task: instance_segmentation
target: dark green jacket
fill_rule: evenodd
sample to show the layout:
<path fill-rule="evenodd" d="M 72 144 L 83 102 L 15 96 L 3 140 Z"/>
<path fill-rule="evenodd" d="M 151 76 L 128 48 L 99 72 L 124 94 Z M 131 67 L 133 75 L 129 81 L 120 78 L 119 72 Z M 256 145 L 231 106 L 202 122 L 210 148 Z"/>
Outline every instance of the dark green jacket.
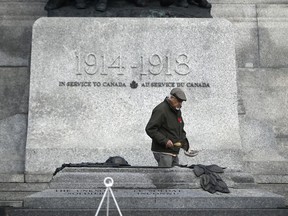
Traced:
<path fill-rule="evenodd" d="M 151 150 L 157 152 L 165 152 L 169 153 L 178 154 L 180 149 L 179 147 L 166 148 L 166 144 L 169 139 L 174 143 L 177 142 L 185 142 L 186 146 L 185 150 L 188 150 L 189 146 L 188 141 L 186 137 L 186 133 L 184 130 L 184 123 L 181 114 L 181 110 L 178 111 L 172 108 L 169 103 L 167 97 L 163 102 L 158 105 L 153 109 L 151 117 L 146 127 L 146 133 L 151 137 L 152 141 L 152 145 Z"/>

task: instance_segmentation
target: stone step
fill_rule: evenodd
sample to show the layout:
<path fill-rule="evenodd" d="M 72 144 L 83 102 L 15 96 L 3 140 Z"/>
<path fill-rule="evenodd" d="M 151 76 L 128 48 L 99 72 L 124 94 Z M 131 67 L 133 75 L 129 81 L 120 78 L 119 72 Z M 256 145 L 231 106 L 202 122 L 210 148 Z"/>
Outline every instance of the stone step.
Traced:
<path fill-rule="evenodd" d="M 17 183 L 15 182 L 9 183 L 5 182 L 7 183 L 0 183 L 0 192 L 15 192 L 19 191 L 26 192 L 28 191 L 33 192 L 38 192 L 48 188 L 48 183 Z"/>
<path fill-rule="evenodd" d="M 50 184 L 50 189 L 95 189 L 104 187 L 103 180 L 108 176 L 114 179 L 114 188 L 151 188 L 158 189 L 162 188 L 177 189 L 189 189 L 187 188 L 194 189 L 201 188 L 200 183 L 200 178 L 194 174 L 193 169 L 177 167 L 170 168 L 148 167 L 124 167 L 120 168 L 106 167 L 66 167 L 54 176 Z M 228 186 L 230 188 L 251 188 L 256 187 L 253 176 L 251 174 L 233 170 L 229 170 L 224 169 L 224 173 L 219 174 L 223 180 Z"/>
<path fill-rule="evenodd" d="M 23 198 L 29 195 L 36 193 L 32 191 L 25 192 L 21 191 L 13 192 L 9 191 L 7 193 L 7 191 L 5 192 L 1 191 L 0 194 L 0 201 L 17 201 L 25 199 Z"/>
<path fill-rule="evenodd" d="M 14 173 L 8 174 L 10 173 L 6 174 L 7 173 L 3 174 L 0 174 L 0 180 L 1 184 L 3 182 L 24 182 L 24 174 L 12 174 Z"/>
<path fill-rule="evenodd" d="M 168 208 L 170 209 L 140 209 L 134 210 L 128 209 L 121 209 L 121 213 L 126 216 L 165 216 L 169 215 L 178 216 L 188 215 L 199 216 L 221 216 L 225 215 L 242 216 L 287 216 L 288 212 L 288 209 L 174 209 Z M 8 216 L 80 216 L 78 215 L 85 216 L 94 216 L 96 212 L 96 209 L 64 209 L 60 210 L 52 209 L 7 209 L 6 211 Z M 118 210 L 112 210 L 108 212 L 110 216 L 119 215 Z M 107 210 L 101 210 L 99 215 L 104 215 Z"/>
<path fill-rule="evenodd" d="M 270 176 L 276 175 L 287 176 L 287 175 L 288 171 L 288 162 L 287 160 L 279 161 L 267 161 L 261 160 L 263 161 L 245 161 L 244 164 L 244 168 L 249 172 L 258 175 L 272 175 Z M 286 176 L 286 180 L 288 180 L 288 179 Z"/>
<path fill-rule="evenodd" d="M 230 189 L 231 193 L 218 193 L 212 194 L 200 189 L 112 189 L 120 208 L 129 209 L 141 209 L 145 208 L 154 209 L 164 209 L 168 208 L 183 209 L 193 209 L 197 208 L 210 209 L 222 208 L 241 209 L 257 209 L 261 208 L 266 209 L 281 208 L 285 207 L 285 202 L 284 197 L 279 195 L 268 192 L 255 189 Z M 103 196 L 105 189 L 48 189 L 41 192 L 29 196 L 24 199 L 24 208 L 55 209 L 78 209 L 95 208 L 100 202 Z M 116 209 L 115 204 L 111 198 L 110 205 L 111 209 Z M 104 201 L 103 206 L 106 206 L 106 201 Z"/>
<path fill-rule="evenodd" d="M 17 183 L 11 182 L 13 183 L 0 183 L 0 206 L 23 207 L 23 199 L 27 196 L 33 194 L 33 193 L 41 191 L 47 188 L 48 188 L 48 183 Z"/>
<path fill-rule="evenodd" d="M 4 207 L 9 207 L 7 206 L 12 207 L 23 207 L 23 201 L 0 201 L 0 208 L 1 206 Z M 0 215 L 2 216 L 1 213 Z"/>

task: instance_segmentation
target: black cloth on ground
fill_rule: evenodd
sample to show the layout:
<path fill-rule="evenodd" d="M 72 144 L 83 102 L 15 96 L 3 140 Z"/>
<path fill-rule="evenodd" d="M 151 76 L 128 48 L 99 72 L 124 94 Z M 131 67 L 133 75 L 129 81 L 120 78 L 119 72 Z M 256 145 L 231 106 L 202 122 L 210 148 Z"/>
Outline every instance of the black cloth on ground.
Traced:
<path fill-rule="evenodd" d="M 225 168 L 219 167 L 220 166 L 214 164 L 212 165 L 208 165 L 208 166 L 200 164 L 196 164 L 198 165 L 192 165 L 187 168 L 193 169 L 194 174 L 198 177 L 200 177 L 200 184 L 203 189 L 211 193 L 219 192 L 226 193 L 230 193 L 230 192 L 227 185 L 217 173 L 224 173 Z"/>

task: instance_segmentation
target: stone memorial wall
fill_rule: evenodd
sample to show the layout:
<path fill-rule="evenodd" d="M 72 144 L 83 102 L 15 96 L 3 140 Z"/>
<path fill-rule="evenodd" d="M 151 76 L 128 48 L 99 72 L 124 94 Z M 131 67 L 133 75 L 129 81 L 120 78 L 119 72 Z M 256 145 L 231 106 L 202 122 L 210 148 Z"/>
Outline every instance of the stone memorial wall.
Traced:
<path fill-rule="evenodd" d="M 33 25 L 28 131 L 26 151 L 26 167 L 27 179 L 34 174 L 50 174 L 64 163 L 89 162 L 103 162 L 111 156 L 121 155 L 132 165 L 157 166 L 150 150 L 151 140 L 145 133 L 145 127 L 150 117 L 153 108 L 165 98 L 173 87 L 180 87 L 185 91 L 187 98 L 182 109 L 187 135 L 192 147 L 201 151 L 196 158 L 184 158 L 182 151 L 180 159 L 183 164 L 201 163 L 208 164 L 214 163 L 233 169 L 242 169 L 242 153 L 240 140 L 237 107 L 237 99 L 234 30 L 230 22 L 224 19 L 189 19 L 179 18 L 171 19 L 161 18 L 157 19 L 145 18 L 41 18 Z"/>

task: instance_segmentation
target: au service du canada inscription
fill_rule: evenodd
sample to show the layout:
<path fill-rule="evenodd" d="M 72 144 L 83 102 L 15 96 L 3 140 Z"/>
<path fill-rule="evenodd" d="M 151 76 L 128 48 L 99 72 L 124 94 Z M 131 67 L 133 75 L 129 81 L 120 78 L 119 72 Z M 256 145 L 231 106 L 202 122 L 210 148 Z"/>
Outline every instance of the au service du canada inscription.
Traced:
<path fill-rule="evenodd" d="M 137 61 L 128 64 L 125 58 L 121 55 L 108 55 L 93 53 L 85 53 L 75 52 L 75 65 L 77 65 L 74 72 L 75 74 L 75 80 L 67 80 L 69 81 L 60 80 L 58 85 L 61 87 L 119 87 L 124 88 L 128 87 L 135 89 L 139 87 L 152 88 L 156 88 L 169 87 L 167 88 L 181 87 L 196 88 L 194 87 L 210 88 L 210 83 L 203 81 L 199 81 L 175 82 L 171 81 L 167 82 L 137 82 L 134 80 L 122 81 L 101 81 L 104 79 L 109 75 L 113 75 L 115 77 L 122 77 L 127 74 L 131 73 L 140 75 L 141 79 L 148 75 L 153 76 L 163 75 L 167 76 L 171 79 L 179 77 L 184 77 L 190 75 L 193 71 L 191 66 L 192 62 L 191 58 L 189 55 L 182 53 L 171 56 L 155 54 L 148 56 L 143 55 L 136 57 Z M 84 76 L 90 79 L 87 81 L 79 81 L 80 77 Z M 101 75 L 101 80 L 97 80 Z M 92 77 L 94 80 L 90 81 Z"/>

